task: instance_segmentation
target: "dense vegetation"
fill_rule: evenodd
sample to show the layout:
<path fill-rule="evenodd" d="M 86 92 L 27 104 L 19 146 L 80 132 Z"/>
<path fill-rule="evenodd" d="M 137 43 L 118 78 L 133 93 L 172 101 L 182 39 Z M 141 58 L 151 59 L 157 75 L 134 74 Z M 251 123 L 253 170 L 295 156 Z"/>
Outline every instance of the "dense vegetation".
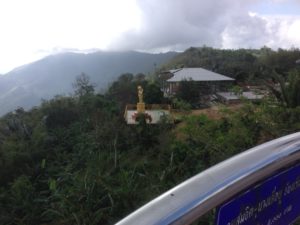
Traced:
<path fill-rule="evenodd" d="M 260 83 L 268 78 L 272 78 L 278 73 L 286 78 L 291 70 L 295 69 L 295 62 L 300 59 L 300 49 L 294 49 L 287 50 L 283 49 L 279 49 L 276 51 L 266 47 L 259 49 L 239 49 L 235 50 L 223 49 L 224 50 L 207 47 L 195 48 L 191 47 L 184 52 L 176 56 L 168 63 L 161 67 L 162 70 L 184 67 L 202 67 L 234 78 L 240 82 L 245 82 Z"/>
<path fill-rule="evenodd" d="M 51 100 L 43 102 L 40 106 L 29 111 L 19 109 L 6 115 L 0 119 L 0 218 L 1 224 L 18 224 L 22 225 L 43 224 L 51 225 L 76 224 L 81 225 L 112 224 L 151 199 L 184 180 L 198 173 L 206 168 L 253 146 L 283 135 L 298 131 L 300 127 L 299 85 L 299 73 L 295 73 L 288 84 L 283 82 L 281 89 L 273 90 L 273 95 L 256 105 L 245 101 L 243 108 L 232 110 L 225 107 L 221 110 L 222 115 L 220 119 L 211 119 L 204 115 L 183 115 L 179 125 L 169 124 L 162 122 L 156 125 L 149 125 L 143 122 L 135 126 L 127 126 L 123 118 L 124 104 L 136 102 L 136 85 L 143 85 L 145 92 L 145 102 L 150 103 L 159 103 L 167 101 L 159 91 L 159 84 L 143 75 L 124 74 L 115 82 L 104 95 L 96 93 L 87 76 L 79 76 L 74 84 L 75 92 L 74 96 L 58 96 Z M 284 94 L 284 87 L 288 90 L 293 94 Z M 209 224 L 209 220 L 204 220 L 199 224 Z"/>

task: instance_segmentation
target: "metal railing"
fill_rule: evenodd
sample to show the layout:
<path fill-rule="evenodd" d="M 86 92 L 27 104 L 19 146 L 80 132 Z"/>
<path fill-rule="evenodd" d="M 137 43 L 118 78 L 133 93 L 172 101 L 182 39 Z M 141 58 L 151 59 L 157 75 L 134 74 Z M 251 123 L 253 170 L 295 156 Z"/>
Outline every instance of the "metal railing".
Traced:
<path fill-rule="evenodd" d="M 300 160 L 300 132 L 265 143 L 253 148 L 226 160 L 204 171 L 182 183 L 153 200 L 117 223 L 117 225 L 154 225 L 177 224 L 190 224 L 212 209 L 234 196 L 241 191 L 255 183 L 268 177 L 277 171 L 286 167 L 292 166 Z"/>

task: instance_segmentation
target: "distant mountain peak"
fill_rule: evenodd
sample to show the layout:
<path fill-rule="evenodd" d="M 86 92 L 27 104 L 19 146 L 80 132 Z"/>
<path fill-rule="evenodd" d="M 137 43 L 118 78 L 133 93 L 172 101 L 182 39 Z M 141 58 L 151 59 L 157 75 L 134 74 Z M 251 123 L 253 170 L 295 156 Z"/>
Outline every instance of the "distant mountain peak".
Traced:
<path fill-rule="evenodd" d="M 167 62 L 178 53 L 167 53 L 153 54 L 134 51 L 115 52 L 101 51 L 92 49 L 83 53 L 72 49 L 65 49 L 56 54 L 52 54 L 34 62 L 18 67 L 1 77 L 0 82 L 0 115 L 19 107 L 26 109 L 39 104 L 40 100 L 50 98 L 56 95 L 73 93 L 72 84 L 77 76 L 83 72 L 88 75 L 93 83 L 97 84 L 97 88 L 104 90 L 119 76 L 124 73 L 131 73 L 135 74 L 140 73 L 148 74 L 154 71 L 155 67 Z"/>

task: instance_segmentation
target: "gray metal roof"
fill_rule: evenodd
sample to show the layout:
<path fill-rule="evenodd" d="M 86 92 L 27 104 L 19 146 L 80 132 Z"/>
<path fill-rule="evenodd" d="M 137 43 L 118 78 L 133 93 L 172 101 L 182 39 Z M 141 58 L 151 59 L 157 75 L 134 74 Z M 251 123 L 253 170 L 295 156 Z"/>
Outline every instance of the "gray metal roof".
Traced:
<path fill-rule="evenodd" d="M 234 79 L 225 76 L 208 70 L 201 68 L 181 68 L 183 69 L 174 70 L 170 70 L 170 73 L 173 73 L 174 75 L 173 77 L 167 80 L 167 82 L 179 82 L 184 80 L 203 81 L 233 81 Z"/>
<path fill-rule="evenodd" d="M 177 71 L 182 70 L 182 68 L 178 68 L 180 69 L 173 69 L 168 71 L 168 72 L 172 73 L 179 72 Z"/>

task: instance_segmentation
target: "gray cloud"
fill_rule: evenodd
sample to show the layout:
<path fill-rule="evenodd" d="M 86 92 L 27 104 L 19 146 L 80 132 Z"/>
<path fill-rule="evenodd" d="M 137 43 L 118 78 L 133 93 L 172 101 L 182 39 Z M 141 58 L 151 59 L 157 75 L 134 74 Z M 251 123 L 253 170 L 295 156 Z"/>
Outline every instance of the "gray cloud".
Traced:
<path fill-rule="evenodd" d="M 271 35 L 267 28 L 267 21 L 264 19 L 255 15 L 251 16 L 247 14 L 248 15 L 239 15 L 230 19 L 230 20 L 226 25 L 222 34 L 222 48 L 259 48 L 265 45 L 270 41 Z"/>
<path fill-rule="evenodd" d="M 142 21 L 139 29 L 128 31 L 112 42 L 111 48 L 120 49 L 155 50 L 182 50 L 191 46 L 200 46 L 205 45 L 222 48 L 237 48 L 241 47 L 248 48 L 258 48 L 271 43 L 274 47 L 277 40 L 273 38 L 281 39 L 279 32 L 280 28 L 279 23 L 274 23 L 270 26 L 270 21 L 259 15 L 250 15 L 249 10 L 252 5 L 258 3 L 258 0 L 211 0 L 207 1 L 191 0 L 137 0 L 138 5 L 141 10 Z"/>

